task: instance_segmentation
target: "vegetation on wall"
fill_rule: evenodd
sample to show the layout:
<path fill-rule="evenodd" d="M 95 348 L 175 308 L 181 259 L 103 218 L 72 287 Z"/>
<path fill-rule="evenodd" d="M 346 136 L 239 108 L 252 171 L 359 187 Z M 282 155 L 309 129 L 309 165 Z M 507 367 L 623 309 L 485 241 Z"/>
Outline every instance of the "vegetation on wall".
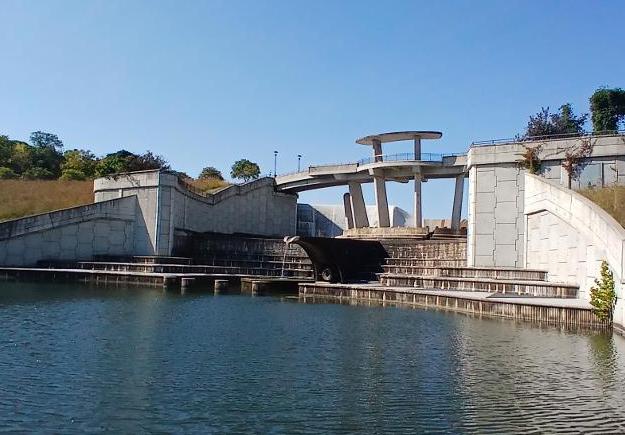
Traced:
<path fill-rule="evenodd" d="M 594 142 L 589 138 L 582 138 L 579 145 L 575 145 L 565 150 L 565 157 L 562 163 L 562 166 L 567 175 L 568 187 L 570 190 L 572 186 L 572 180 L 576 180 L 587 163 L 587 159 L 591 156 L 594 146 Z"/>
<path fill-rule="evenodd" d="M 540 154 L 542 150 L 543 144 L 533 146 L 523 145 L 524 151 L 521 155 L 520 153 L 521 158 L 518 162 L 521 167 L 526 170 L 532 174 L 539 174 L 541 170 L 541 163 Z"/>
<path fill-rule="evenodd" d="M 607 261 L 603 260 L 601 266 L 600 275 L 600 279 L 595 279 L 595 285 L 590 290 L 591 300 L 590 302 L 593 307 L 593 311 L 598 318 L 605 321 L 612 322 L 613 314 L 617 300 L 616 295 L 613 274 L 609 267 Z"/>

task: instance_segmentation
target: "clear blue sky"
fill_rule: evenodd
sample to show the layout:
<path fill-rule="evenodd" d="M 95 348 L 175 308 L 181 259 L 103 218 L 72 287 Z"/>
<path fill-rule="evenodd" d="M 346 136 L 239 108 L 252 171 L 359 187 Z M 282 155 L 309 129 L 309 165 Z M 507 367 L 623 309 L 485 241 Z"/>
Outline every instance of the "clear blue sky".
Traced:
<path fill-rule="evenodd" d="M 174 168 L 196 175 L 203 166 L 213 165 L 228 173 L 233 160 L 245 157 L 258 162 L 265 173 L 273 169 L 273 149 L 279 150 L 278 173 L 296 169 L 298 152 L 304 155 L 303 164 L 355 160 L 366 156 L 369 150 L 354 143 L 356 137 L 384 131 L 418 129 L 443 130 L 442 141 L 425 143 L 424 151 L 462 152 L 474 140 L 514 136 L 540 107 L 572 103 L 576 111 L 588 111 L 588 98 L 599 85 L 625 87 L 625 2 L 621 1 L 384 1 L 14 1 L 0 0 L 2 23 L 0 27 L 0 133 L 24 140 L 34 129 L 57 133 L 68 147 L 88 147 L 100 155 L 122 148 L 137 152 L 149 149 L 166 157 Z M 444 217 L 450 213 L 452 182 L 426 183 L 424 195 L 425 217 Z M 301 201 L 340 204 L 342 189 L 335 188 L 302 195 Z M 389 201 L 411 210 L 411 188 L 405 184 L 389 188 Z M 409 151 L 410 144 L 387 147 L 386 152 Z"/>

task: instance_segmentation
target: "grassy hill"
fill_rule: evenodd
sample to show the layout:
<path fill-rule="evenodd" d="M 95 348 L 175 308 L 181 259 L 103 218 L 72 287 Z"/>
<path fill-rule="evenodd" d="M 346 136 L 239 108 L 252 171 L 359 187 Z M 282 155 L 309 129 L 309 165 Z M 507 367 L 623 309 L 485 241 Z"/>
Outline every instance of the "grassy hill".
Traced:
<path fill-rule="evenodd" d="M 93 190 L 93 181 L 31 180 L 0 180 L 0 222 L 30 215 L 92 203 L 94 199 Z M 189 180 L 188 184 L 198 193 L 206 195 L 229 185 L 227 182 L 214 179 Z"/>
<path fill-rule="evenodd" d="M 35 214 L 92 203 L 93 199 L 93 181 L 28 180 L 0 180 L 0 221 L 8 220 Z"/>
<path fill-rule="evenodd" d="M 584 189 L 578 192 L 597 204 L 611 215 L 625 228 L 625 186 L 612 186 L 614 187 L 594 188 Z"/>

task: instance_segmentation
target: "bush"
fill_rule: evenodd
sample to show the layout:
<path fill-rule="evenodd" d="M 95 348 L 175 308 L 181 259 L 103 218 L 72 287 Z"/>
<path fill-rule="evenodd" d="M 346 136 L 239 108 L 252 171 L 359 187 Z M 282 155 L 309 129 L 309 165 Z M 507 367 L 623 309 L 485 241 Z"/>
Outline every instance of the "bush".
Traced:
<path fill-rule="evenodd" d="M 32 167 L 23 172 L 22 177 L 26 179 L 34 180 L 39 179 L 48 180 L 56 178 L 54 174 L 49 170 L 45 168 L 37 167 Z"/>
<path fill-rule="evenodd" d="M 599 319 L 609 321 L 611 324 L 616 302 L 616 295 L 614 287 L 614 278 L 607 262 L 603 259 L 601 266 L 601 279 L 595 279 L 595 285 L 590 289 L 591 297 L 591 301 L 590 302 L 593 307 L 593 311 Z"/>
<path fill-rule="evenodd" d="M 86 180 L 87 176 L 81 171 L 76 169 L 65 169 L 62 173 L 60 180 L 79 180 L 77 181 Z"/>
<path fill-rule="evenodd" d="M 10 168 L 6 167 L 0 167 L 0 179 L 6 180 L 10 179 L 14 179 L 18 177 L 16 173 Z"/>

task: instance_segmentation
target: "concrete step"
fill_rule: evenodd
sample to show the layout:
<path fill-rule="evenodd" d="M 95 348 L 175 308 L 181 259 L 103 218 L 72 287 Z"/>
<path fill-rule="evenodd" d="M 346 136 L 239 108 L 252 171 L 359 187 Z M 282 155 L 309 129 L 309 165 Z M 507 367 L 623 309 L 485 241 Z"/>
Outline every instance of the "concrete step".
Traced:
<path fill-rule="evenodd" d="M 392 265 L 386 264 L 383 267 L 385 273 L 430 277 L 448 277 L 471 278 L 507 279 L 516 280 L 541 281 L 546 281 L 548 272 L 537 270 L 510 268 L 467 267 L 424 266 L 404 265 Z"/>
<path fill-rule="evenodd" d="M 269 268 L 267 265 L 258 265 L 255 267 L 238 267 L 206 265 L 182 265 L 160 264 L 121 263 L 107 262 L 78 262 L 76 265 L 77 269 L 125 272 L 184 274 L 192 273 L 203 274 L 246 275 L 271 276 L 280 276 L 282 273 L 281 265 L 272 264 Z M 288 264 L 285 263 L 284 276 L 308 278 L 313 276 L 312 265 Z"/>
<path fill-rule="evenodd" d="M 143 264 L 160 264 L 183 265 L 189 265 L 193 263 L 191 258 L 185 257 L 163 256 L 122 256 L 100 255 L 94 256 L 94 261 L 105 262 L 123 262 Z"/>
<path fill-rule="evenodd" d="M 388 287 L 406 287 L 436 289 L 448 290 L 449 289 L 467 291 L 483 291 L 497 293 L 556 298 L 577 298 L 578 287 L 570 284 L 541 281 L 528 281 L 501 279 L 474 278 L 419 276 L 400 274 L 383 273 L 378 276 L 381 284 Z"/>
<path fill-rule="evenodd" d="M 429 258 L 386 258 L 384 262 L 388 265 L 406 266 L 425 267 L 462 267 L 466 266 L 466 259 L 451 259 Z"/>
<path fill-rule="evenodd" d="M 423 241 L 419 243 L 407 244 L 383 245 L 391 258 L 435 258 L 462 259 L 466 258 L 466 243 L 463 241 L 448 241 L 450 240 L 434 241 Z"/>

